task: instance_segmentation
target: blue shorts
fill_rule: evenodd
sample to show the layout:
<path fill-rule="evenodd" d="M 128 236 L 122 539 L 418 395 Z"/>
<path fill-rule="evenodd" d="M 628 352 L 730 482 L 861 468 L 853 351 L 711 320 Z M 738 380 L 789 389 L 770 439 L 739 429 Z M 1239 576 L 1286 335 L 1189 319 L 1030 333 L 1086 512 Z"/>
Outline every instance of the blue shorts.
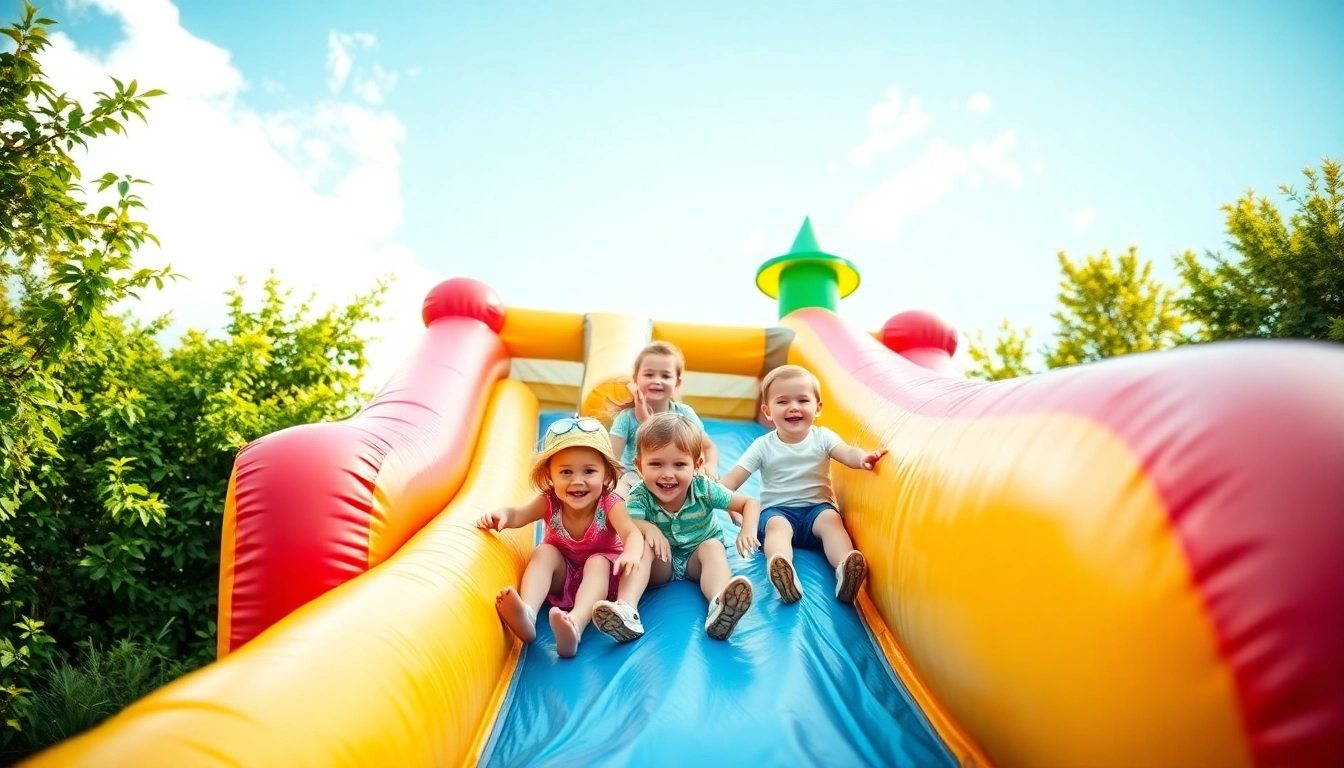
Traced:
<path fill-rule="evenodd" d="M 792 542 L 794 546 L 805 549 L 818 550 L 823 548 L 821 541 L 813 532 L 813 527 L 818 516 L 827 510 L 836 510 L 835 506 L 828 502 L 818 504 L 794 506 L 780 506 L 770 507 L 763 510 L 758 524 L 758 538 L 763 542 L 765 538 L 766 524 L 772 517 L 782 517 L 789 523 L 793 530 Z"/>

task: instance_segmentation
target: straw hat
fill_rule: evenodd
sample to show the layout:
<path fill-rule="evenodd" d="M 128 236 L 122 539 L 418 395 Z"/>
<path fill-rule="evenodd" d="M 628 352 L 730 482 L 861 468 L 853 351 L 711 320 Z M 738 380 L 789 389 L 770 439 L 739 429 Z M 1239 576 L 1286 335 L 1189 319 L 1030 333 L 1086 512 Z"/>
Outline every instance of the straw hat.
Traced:
<path fill-rule="evenodd" d="M 609 434 L 599 420 L 587 417 L 567 417 L 553 422 L 547 429 L 543 439 L 542 449 L 535 456 L 530 476 L 535 487 L 545 489 L 549 484 L 544 481 L 548 478 L 548 460 L 557 453 L 568 448 L 581 447 L 590 448 L 598 452 L 606 459 L 609 485 L 614 485 L 621 473 L 619 462 L 612 452 Z"/>

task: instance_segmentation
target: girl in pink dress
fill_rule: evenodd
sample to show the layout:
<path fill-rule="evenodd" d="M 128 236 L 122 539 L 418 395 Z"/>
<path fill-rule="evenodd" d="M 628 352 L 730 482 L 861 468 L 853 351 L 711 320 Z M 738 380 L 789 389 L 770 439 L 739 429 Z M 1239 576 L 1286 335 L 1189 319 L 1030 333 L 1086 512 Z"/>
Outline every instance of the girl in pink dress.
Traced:
<path fill-rule="evenodd" d="M 557 653 L 561 658 L 573 658 L 596 601 L 615 599 L 620 574 L 638 571 L 645 540 L 627 513 L 625 503 L 612 492 L 621 473 L 606 430 L 597 420 L 589 418 L 564 418 L 553 423 L 546 432 L 541 452 L 536 456 L 530 478 L 539 495 L 523 506 L 502 508 L 480 516 L 476 526 L 488 530 L 518 528 L 543 520 L 546 534 L 529 559 L 518 590 L 508 585 L 497 595 L 497 609 L 506 626 L 525 643 L 535 640 L 537 613 L 548 598 L 553 605 L 548 618 L 555 636 Z"/>

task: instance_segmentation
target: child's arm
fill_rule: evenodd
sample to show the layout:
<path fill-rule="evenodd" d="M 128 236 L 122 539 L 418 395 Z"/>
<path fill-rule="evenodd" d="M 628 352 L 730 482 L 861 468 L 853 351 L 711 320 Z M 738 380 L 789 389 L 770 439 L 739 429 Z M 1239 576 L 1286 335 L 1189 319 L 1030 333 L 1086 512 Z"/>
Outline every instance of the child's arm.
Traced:
<path fill-rule="evenodd" d="M 625 446 L 634 435 L 634 431 L 629 428 L 626 422 L 630 415 L 627 410 L 622 410 L 613 418 L 609 435 L 613 453 L 619 463 L 622 458 Z"/>
<path fill-rule="evenodd" d="M 752 472 L 744 467 L 739 463 L 719 482 L 731 491 L 735 491 L 741 487 L 751 476 Z"/>
<path fill-rule="evenodd" d="M 635 524 L 629 514 L 625 502 L 619 502 L 611 507 L 607 512 L 607 518 L 612 524 L 623 544 L 623 552 L 614 565 L 617 573 L 635 573 L 640 566 L 645 541 L 643 534 Z"/>
<path fill-rule="evenodd" d="M 642 532 L 645 541 L 651 549 L 656 559 L 665 562 L 670 560 L 670 546 L 669 541 L 657 525 L 646 520 L 635 520 L 633 524 Z"/>
<path fill-rule="evenodd" d="M 545 516 L 548 506 L 546 496 L 538 495 L 529 502 L 519 507 L 503 507 L 484 514 L 477 520 L 476 527 L 487 530 L 502 530 L 520 527 L 541 520 Z"/>
<path fill-rule="evenodd" d="M 718 470 L 719 452 L 717 447 L 709 437 L 707 433 L 702 430 L 703 438 L 703 450 L 704 460 L 703 473 L 712 480 L 718 480 Z"/>
<path fill-rule="evenodd" d="M 741 529 L 736 541 L 736 546 L 740 556 L 745 557 L 759 549 L 760 543 L 757 536 L 757 532 L 761 509 L 759 501 L 749 496 L 738 493 L 733 493 L 729 508 L 729 512 L 739 512 L 742 516 Z M 741 467 L 735 467 L 734 472 L 739 471 Z"/>
<path fill-rule="evenodd" d="M 843 443 L 839 443 L 829 452 L 832 458 L 853 469 L 873 470 L 877 462 L 887 453 L 887 449 L 880 449 L 870 452 L 858 447 Z"/>
<path fill-rule="evenodd" d="M 677 409 L 701 430 L 703 443 L 702 452 L 703 463 L 699 471 L 703 475 L 717 482 L 719 478 L 718 471 L 719 451 L 708 434 L 703 422 L 693 408 L 680 402 Z"/>
<path fill-rule="evenodd" d="M 647 520 L 648 511 L 643 507 L 642 496 L 638 494 L 632 494 L 632 499 L 627 499 L 625 509 L 633 524 L 639 531 L 657 559 L 666 562 L 670 560 L 670 546 L 668 541 L 657 525 Z"/>

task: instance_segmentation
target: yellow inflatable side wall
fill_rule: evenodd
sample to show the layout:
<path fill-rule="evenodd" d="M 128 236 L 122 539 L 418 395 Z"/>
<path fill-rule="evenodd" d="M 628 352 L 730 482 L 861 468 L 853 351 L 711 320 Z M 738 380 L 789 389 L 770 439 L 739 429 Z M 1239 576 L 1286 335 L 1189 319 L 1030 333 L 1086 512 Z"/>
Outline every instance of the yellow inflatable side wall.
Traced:
<path fill-rule="evenodd" d="M 484 537 L 473 526 L 478 515 L 499 505 L 522 503 L 534 493 L 525 485 L 539 415 L 535 398 L 521 382 L 501 381 L 494 389 L 467 480 L 451 505 L 381 565 L 299 609 L 231 655 L 144 698 L 101 727 L 40 754 L 24 765 L 102 768 L 113 766 L 311 766 L 474 765 L 517 657 L 516 641 L 504 630 L 494 609 L 494 595 L 504 585 L 517 583 L 533 544 L 533 530 L 521 529 Z"/>
<path fill-rule="evenodd" d="M 1186 560 L 1154 488 L 1137 460 L 1117 438 L 1094 422 L 1061 414 L 966 419 L 926 418 L 887 401 L 840 368 L 807 324 L 788 318 L 781 322 L 797 331 L 789 359 L 818 375 L 825 405 L 818 421 L 854 444 L 891 451 L 873 473 L 834 468 L 837 494 L 855 543 L 871 560 L 869 591 L 880 620 L 870 622 L 879 636 L 890 627 L 889 656 L 951 748 L 965 762 L 981 762 L 953 724 L 974 735 L 984 754 L 1007 763 L 1067 766 L 1140 766 L 1159 754 L 1166 765 L 1243 766 L 1250 764 L 1232 682 Z"/>

